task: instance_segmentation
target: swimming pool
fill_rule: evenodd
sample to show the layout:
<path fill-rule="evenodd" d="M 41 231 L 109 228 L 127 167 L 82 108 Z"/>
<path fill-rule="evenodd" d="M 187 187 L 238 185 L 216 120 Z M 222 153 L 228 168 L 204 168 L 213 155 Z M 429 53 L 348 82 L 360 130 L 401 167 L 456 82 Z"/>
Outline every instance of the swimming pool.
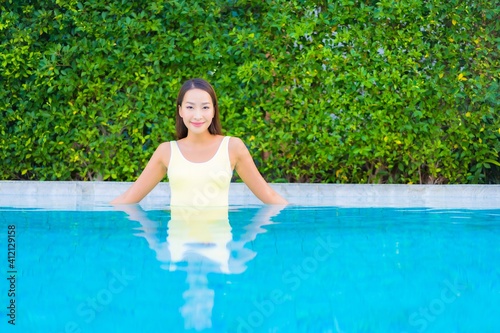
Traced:
<path fill-rule="evenodd" d="M 14 332 L 246 332 L 497 332 L 500 322 L 498 311 L 500 304 L 500 208 L 475 209 L 414 207 L 355 207 L 291 205 L 285 208 L 255 205 L 233 205 L 227 210 L 177 212 L 167 207 L 132 206 L 113 208 L 103 205 L 52 209 L 4 206 L 0 211 L 0 222 L 5 240 L 9 231 L 15 230 L 15 255 L 13 269 L 4 260 L 4 272 L 14 280 L 3 279 L 1 297 L 5 316 L 0 326 Z M 9 324 L 9 303 L 15 299 L 15 327 Z M 15 297 L 8 296 L 8 288 L 15 288 Z M 189 224 L 179 223 L 188 216 Z M 7 257 L 7 243 L 2 244 Z"/>

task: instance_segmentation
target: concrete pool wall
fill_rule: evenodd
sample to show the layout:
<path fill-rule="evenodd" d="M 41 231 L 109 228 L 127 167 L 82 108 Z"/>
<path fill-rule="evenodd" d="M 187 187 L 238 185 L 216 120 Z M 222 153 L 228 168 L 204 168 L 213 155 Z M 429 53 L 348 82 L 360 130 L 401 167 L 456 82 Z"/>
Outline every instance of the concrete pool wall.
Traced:
<path fill-rule="evenodd" d="M 358 207 L 417 207 L 440 208 L 493 209 L 500 209 L 500 185 L 399 185 L 377 184 L 312 184 L 280 183 L 271 185 L 274 189 L 288 199 L 292 205 L 321 206 Z M 132 183 L 124 182 L 38 181 L 0 181 L 0 207 L 27 208 L 56 208 L 101 207 L 105 206 L 115 197 L 126 190 Z M 261 203 L 244 183 L 231 183 L 229 205 L 257 205 Z M 145 207 L 168 207 L 170 195 L 170 188 L 168 182 L 161 182 L 154 188 L 152 192 L 141 201 L 141 205 Z"/>

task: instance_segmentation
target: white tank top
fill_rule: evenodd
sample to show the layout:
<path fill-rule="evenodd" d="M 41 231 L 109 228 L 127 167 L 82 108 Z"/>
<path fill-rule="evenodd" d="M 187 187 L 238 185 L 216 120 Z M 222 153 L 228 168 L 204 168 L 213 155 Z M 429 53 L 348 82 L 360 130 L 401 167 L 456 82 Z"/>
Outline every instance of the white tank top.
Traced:
<path fill-rule="evenodd" d="M 176 141 L 171 141 L 171 155 L 167 173 L 168 175 L 171 192 L 170 206 L 177 206 L 206 207 L 224 206 L 228 206 L 228 199 L 230 182 L 232 177 L 232 170 L 229 155 L 228 143 L 230 137 L 226 136 L 223 139 L 215 155 L 208 161 L 199 163 L 188 161 L 182 154 L 178 146 Z"/>

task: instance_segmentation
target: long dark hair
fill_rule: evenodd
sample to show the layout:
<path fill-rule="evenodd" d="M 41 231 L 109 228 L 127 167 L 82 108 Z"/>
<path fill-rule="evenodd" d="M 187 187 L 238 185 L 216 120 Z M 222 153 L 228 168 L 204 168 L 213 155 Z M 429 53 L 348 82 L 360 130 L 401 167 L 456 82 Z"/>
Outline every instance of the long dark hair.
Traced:
<path fill-rule="evenodd" d="M 179 108 L 182 104 L 185 95 L 187 91 L 194 89 L 199 89 L 204 91 L 208 93 L 212 99 L 214 111 L 214 116 L 210 125 L 208 129 L 209 133 L 213 135 L 222 135 L 222 129 L 220 121 L 218 103 L 215 91 L 213 87 L 205 80 L 198 78 L 187 80 L 183 85 L 180 90 L 177 98 L 176 109 L 176 132 L 178 140 L 187 137 L 188 130 L 179 114 Z"/>

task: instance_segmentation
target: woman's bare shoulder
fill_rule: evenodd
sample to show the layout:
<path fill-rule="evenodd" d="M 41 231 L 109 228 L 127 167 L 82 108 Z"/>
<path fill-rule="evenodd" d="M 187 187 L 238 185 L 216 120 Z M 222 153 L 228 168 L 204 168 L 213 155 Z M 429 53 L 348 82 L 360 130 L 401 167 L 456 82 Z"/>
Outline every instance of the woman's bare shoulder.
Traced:
<path fill-rule="evenodd" d="M 244 142 L 238 137 L 230 137 L 229 144 L 229 151 L 232 153 L 240 153 L 247 150 L 247 148 Z"/>
<path fill-rule="evenodd" d="M 171 143 L 169 142 L 162 142 L 157 148 L 155 154 L 158 154 L 160 159 L 166 167 L 167 166 L 168 166 L 170 161 L 171 151 Z"/>
<path fill-rule="evenodd" d="M 167 142 L 163 142 L 158 146 L 164 148 L 165 148 L 165 147 L 169 149 L 170 149 L 171 141 L 165 141 Z"/>
<path fill-rule="evenodd" d="M 238 137 L 231 136 L 229 140 L 229 146 L 236 147 L 245 146 L 243 140 Z"/>
<path fill-rule="evenodd" d="M 170 152 L 171 148 L 171 143 L 169 142 L 164 142 L 158 145 L 157 150 L 163 153 L 166 152 Z"/>

